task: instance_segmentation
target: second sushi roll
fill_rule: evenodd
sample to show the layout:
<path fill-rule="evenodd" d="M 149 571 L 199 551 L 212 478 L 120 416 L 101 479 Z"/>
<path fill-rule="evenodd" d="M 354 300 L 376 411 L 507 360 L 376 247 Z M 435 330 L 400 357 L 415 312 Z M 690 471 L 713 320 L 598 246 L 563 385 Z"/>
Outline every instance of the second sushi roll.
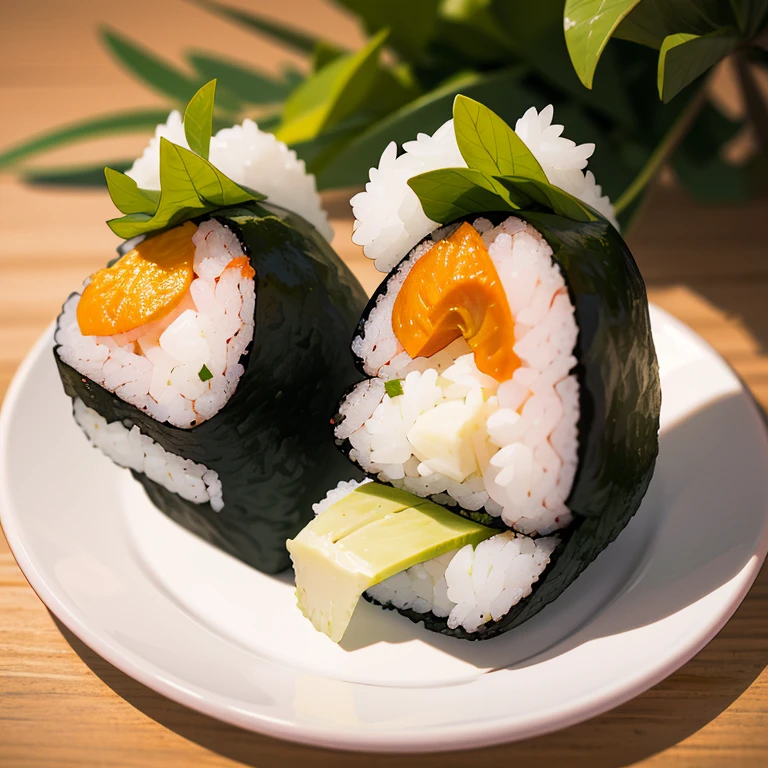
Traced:
<path fill-rule="evenodd" d="M 527 112 L 514 131 L 479 103 L 458 96 L 453 119 L 435 133 L 405 145 L 400 157 L 390 145 L 365 192 L 352 200 L 357 219 L 354 238 L 388 275 L 365 309 L 351 347 L 365 379 L 343 397 L 336 422 L 335 436 L 348 457 L 377 482 L 342 484 L 315 508 L 319 516 L 289 545 L 296 569 L 299 604 L 316 626 L 338 641 L 352 613 L 340 597 L 350 582 L 370 600 L 424 622 L 428 629 L 466 639 L 487 639 L 517 626 L 557 598 L 624 528 L 638 508 L 650 482 L 658 450 L 660 387 L 644 282 L 616 227 L 611 205 L 584 167 L 592 148 L 561 138 L 562 126 L 551 125 L 552 109 Z M 335 597 L 325 600 L 314 592 L 323 572 L 334 585 Z M 317 561 L 308 552 L 325 550 Z M 397 541 L 385 557 L 380 550 Z"/>
<path fill-rule="evenodd" d="M 347 356 L 344 339 L 351 333 L 365 299 L 363 290 L 329 245 L 330 228 L 318 200 L 314 180 L 287 147 L 249 121 L 210 136 L 215 81 L 199 90 L 183 119 L 174 112 L 126 176 L 106 169 L 112 198 L 125 215 L 109 224 L 124 239 L 116 260 L 87 279 L 82 290 L 69 296 L 58 319 L 54 354 L 65 392 L 72 398 L 74 418 L 94 445 L 120 466 L 129 468 L 157 507 L 174 520 L 226 552 L 263 571 L 277 573 L 290 565 L 283 542 L 308 521 L 311 503 L 331 478 L 348 478 L 348 465 L 335 449 L 329 427 L 339 387 L 347 387 L 359 377 Z"/>

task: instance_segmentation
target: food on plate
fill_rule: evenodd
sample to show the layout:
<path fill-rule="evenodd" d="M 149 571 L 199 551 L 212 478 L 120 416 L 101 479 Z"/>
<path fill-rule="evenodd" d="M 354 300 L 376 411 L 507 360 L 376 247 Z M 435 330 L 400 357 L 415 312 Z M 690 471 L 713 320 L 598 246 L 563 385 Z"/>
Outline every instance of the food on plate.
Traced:
<path fill-rule="evenodd" d="M 262 570 L 276 573 L 290 564 L 283 542 L 306 522 L 311 503 L 327 486 L 328 478 L 348 478 L 348 465 L 335 448 L 328 424 L 340 391 L 360 377 L 349 360 L 347 341 L 366 299 L 361 287 L 327 242 L 332 234 L 316 193 L 314 179 L 286 146 L 248 121 L 210 136 L 215 82 L 203 87 L 188 105 L 184 120 L 174 111 L 127 175 L 106 169 L 110 193 L 124 216 L 108 223 L 125 241 L 118 250 L 118 258 L 94 274 L 65 303 L 55 331 L 55 358 L 66 393 L 72 398 L 74 418 L 94 445 L 120 466 L 129 467 L 156 506 L 179 523 L 229 553 Z"/>
<path fill-rule="evenodd" d="M 318 517 L 288 545 L 294 561 L 300 607 L 319 629 L 338 641 L 350 616 L 348 591 L 339 610 L 327 578 L 341 567 L 361 573 L 358 593 L 435 631 L 466 639 L 488 639 L 519 625 L 557 598 L 620 532 L 636 512 L 649 485 L 658 452 L 660 385 L 644 282 L 617 226 L 612 206 L 585 166 L 593 147 L 567 141 L 550 108 L 526 111 L 513 130 L 481 104 L 458 96 L 453 118 L 430 137 L 422 134 L 398 156 L 390 144 L 365 191 L 351 200 L 357 220 L 353 238 L 387 275 L 363 313 L 351 348 L 366 378 L 344 394 L 335 423 L 338 444 L 375 484 L 342 483 L 317 506 Z M 366 504 L 382 483 L 409 494 L 396 500 L 416 518 L 423 498 L 482 527 L 463 542 L 433 529 L 425 546 L 408 543 L 412 533 L 401 510 L 389 522 L 388 543 L 400 531 L 403 551 L 380 550 L 372 534 L 364 551 L 336 533 L 346 526 L 374 533 L 364 514 Z"/>

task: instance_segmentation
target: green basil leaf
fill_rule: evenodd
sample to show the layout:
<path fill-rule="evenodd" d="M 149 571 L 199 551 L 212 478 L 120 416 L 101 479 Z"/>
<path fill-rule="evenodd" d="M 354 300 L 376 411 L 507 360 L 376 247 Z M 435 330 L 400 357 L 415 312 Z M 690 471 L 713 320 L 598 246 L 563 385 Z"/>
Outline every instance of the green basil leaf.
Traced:
<path fill-rule="evenodd" d="M 217 81 L 213 79 L 198 90 L 189 102 L 184 112 L 183 123 L 186 140 L 191 150 L 204 158 L 208 159 L 211 139 L 215 97 Z"/>
<path fill-rule="evenodd" d="M 117 133 L 154 130 L 157 124 L 166 121 L 168 114 L 168 110 L 142 110 L 113 114 L 85 120 L 44 134 L 10 148 L 0 154 L 0 168 L 8 166 L 33 155 L 87 138 Z M 100 184 L 103 180 L 103 172 L 101 166 L 98 172 Z"/>
<path fill-rule="evenodd" d="M 641 0 L 615 0 L 607 3 L 603 0 L 566 0 L 564 10 L 564 28 L 566 45 L 575 70 L 582 83 L 588 88 L 592 88 L 595 69 L 606 45 L 619 24 Z"/>
<path fill-rule="evenodd" d="M 419 132 L 432 133 L 445 122 L 450 112 L 452 102 L 457 93 L 462 93 L 491 106 L 503 119 L 512 120 L 524 112 L 536 98 L 536 92 L 522 83 L 524 72 L 522 68 L 516 67 L 488 73 L 469 73 L 456 77 L 427 93 L 354 135 L 333 155 L 326 155 L 322 164 L 312 165 L 317 177 L 318 187 L 323 189 L 363 184 L 367 180 L 369 169 L 378 163 L 382 151 L 390 140 L 400 144 L 413 139 Z"/>
<path fill-rule="evenodd" d="M 288 144 L 313 139 L 325 130 L 331 128 L 356 111 L 368 96 L 379 71 L 378 56 L 387 36 L 386 29 L 377 35 L 360 51 L 338 58 L 300 85 L 284 105 L 284 122 L 275 134 Z"/>
<path fill-rule="evenodd" d="M 125 239 L 176 225 L 217 208 L 265 199 L 264 195 L 240 187 L 225 176 L 201 156 L 161 138 L 160 143 L 160 177 L 161 189 L 158 207 L 153 215 L 141 212 L 129 214 L 121 218 L 110 220 L 108 224 L 115 234 Z"/>
<path fill-rule="evenodd" d="M 295 87 L 293 81 L 274 79 L 248 68 L 239 63 L 199 52 L 188 53 L 188 59 L 199 75 L 206 81 L 216 78 L 218 83 L 219 91 L 226 90 L 245 103 L 252 104 L 275 104 L 283 101 Z"/>
<path fill-rule="evenodd" d="M 427 172 L 416 176 L 408 180 L 408 184 L 418 197 L 426 216 L 433 221 L 440 223 L 447 223 L 466 215 L 482 212 L 515 210 L 518 206 L 512 203 L 503 185 L 497 184 L 496 180 L 479 171 L 468 168 L 450 168 Z"/>
<path fill-rule="evenodd" d="M 224 17 L 254 31 L 262 33 L 276 41 L 303 54 L 310 54 L 321 39 L 306 33 L 294 27 L 272 19 L 210 0 L 196 0 L 197 4 L 211 12 Z"/>
<path fill-rule="evenodd" d="M 604 218 L 592 208 L 576 198 L 557 187 L 539 180 L 515 176 L 497 177 L 497 181 L 507 189 L 514 200 L 518 200 L 521 207 L 526 204 L 522 201 L 527 197 L 532 201 L 556 213 L 572 220 L 584 222 L 593 221 Z"/>
<path fill-rule="evenodd" d="M 159 191 L 139 189 L 135 181 L 123 173 L 106 166 L 103 171 L 111 199 L 117 208 L 124 214 L 142 213 L 153 215 L 157 209 L 160 195 Z"/>
<path fill-rule="evenodd" d="M 361 19 L 368 35 L 374 35 L 385 29 L 390 30 L 388 45 L 400 54 L 403 60 L 414 61 L 421 58 L 429 41 L 434 36 L 441 0 L 386 0 L 386 2 L 371 2 L 371 0 L 337 0 L 338 3 L 352 12 Z"/>
<path fill-rule="evenodd" d="M 462 95 L 457 95 L 453 105 L 454 128 L 459 149 L 468 166 L 491 176 L 508 175 L 527 176 L 547 182 L 547 177 L 536 159 L 525 144 L 517 135 L 499 116 L 479 102 Z"/>
<path fill-rule="evenodd" d="M 686 33 L 673 34 L 665 38 L 660 49 L 657 80 L 659 95 L 662 101 L 667 103 L 684 88 L 725 57 L 737 46 L 738 40 L 732 29 L 728 28 L 700 36 Z"/>
<path fill-rule="evenodd" d="M 265 200 L 266 196 L 260 193 L 243 188 L 230 179 L 204 158 L 182 147 L 166 142 L 173 149 L 183 165 L 187 175 L 199 198 L 205 203 L 218 207 L 235 205 L 251 201 Z M 173 162 L 174 174 L 178 166 L 174 158 Z M 163 177 L 161 172 L 161 191 Z M 169 149 L 169 158 L 173 156 Z"/>

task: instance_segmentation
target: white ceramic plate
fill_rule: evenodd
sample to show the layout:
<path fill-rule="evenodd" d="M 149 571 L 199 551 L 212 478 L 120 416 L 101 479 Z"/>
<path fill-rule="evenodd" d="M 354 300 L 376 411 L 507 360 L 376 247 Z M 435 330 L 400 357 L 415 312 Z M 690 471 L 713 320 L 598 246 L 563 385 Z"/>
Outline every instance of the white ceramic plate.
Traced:
<path fill-rule="evenodd" d="M 664 312 L 653 309 L 653 328 L 662 372 L 663 404 L 660 458 L 652 486 L 638 514 L 623 533 L 557 602 L 515 631 L 485 643 L 468 643 L 432 634 L 396 615 L 361 603 L 341 647 L 314 631 L 295 608 L 290 577 L 266 577 L 199 540 L 154 510 L 134 480 L 91 447 L 73 421 L 52 360 L 50 331 L 41 339 L 22 366 L 7 396 L 0 423 L 0 509 L 5 534 L 26 577 L 50 610 L 83 641 L 118 668 L 171 699 L 230 723 L 282 738 L 339 748 L 390 751 L 448 750 L 513 740 L 557 729 L 598 714 L 640 693 L 674 671 L 703 647 L 733 614 L 755 577 L 768 548 L 768 447 L 761 415 L 732 371 L 700 338 Z"/>

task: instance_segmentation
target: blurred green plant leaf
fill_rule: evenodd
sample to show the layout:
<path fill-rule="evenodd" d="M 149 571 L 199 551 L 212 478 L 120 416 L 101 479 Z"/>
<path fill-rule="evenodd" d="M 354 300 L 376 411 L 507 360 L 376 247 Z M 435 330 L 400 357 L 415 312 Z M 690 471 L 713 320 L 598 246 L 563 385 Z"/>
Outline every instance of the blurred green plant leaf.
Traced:
<path fill-rule="evenodd" d="M 734 202 L 747 199 L 751 191 L 748 166 L 734 166 L 724 159 L 722 147 L 737 134 L 743 124 L 729 120 L 711 103 L 707 103 L 702 109 L 674 156 L 672 166 L 679 180 L 693 198 L 703 203 Z"/>
<path fill-rule="evenodd" d="M 360 18 L 368 35 L 375 35 L 386 28 L 390 31 L 387 45 L 395 50 L 405 61 L 418 61 L 423 54 L 427 44 L 434 34 L 436 27 L 438 9 L 442 0 L 386 0 L 386 2 L 371 2 L 371 0 L 336 0 L 336 2 Z"/>
<path fill-rule="evenodd" d="M 512 204 L 503 187 L 497 187 L 492 177 L 480 171 L 470 168 L 448 168 L 423 173 L 409 179 L 408 184 L 418 197 L 426 216 L 433 221 L 440 223 L 447 223 L 469 214 L 481 212 L 514 210 L 518 207 Z"/>
<path fill-rule="evenodd" d="M 207 160 L 209 155 L 217 80 L 213 79 L 198 90 L 189 102 L 183 116 L 183 125 L 187 142 L 191 150 Z"/>
<path fill-rule="evenodd" d="M 344 55 L 345 51 L 341 47 L 320 40 L 315 46 L 312 53 L 312 72 L 316 73 L 335 60 Z"/>
<path fill-rule="evenodd" d="M 537 93 L 523 84 L 524 69 L 517 67 L 488 73 L 470 73 L 454 78 L 373 124 L 365 131 L 359 132 L 335 155 L 326 155 L 323 163 L 312 167 L 320 189 L 359 185 L 367 176 L 369 169 L 377 164 L 382 152 L 390 141 L 400 144 L 413 139 L 419 133 L 434 133 L 450 116 L 453 99 L 459 92 L 490 106 L 503 119 L 509 121 L 520 114 L 536 101 Z"/>
<path fill-rule="evenodd" d="M 262 34 L 283 45 L 303 54 L 311 54 L 321 39 L 305 32 L 291 25 L 285 24 L 274 19 L 210 0 L 194 0 L 196 4 L 208 11 Z"/>
<path fill-rule="evenodd" d="M 275 104 L 283 101 L 296 86 L 296 82 L 288 77 L 282 80 L 272 78 L 234 62 L 200 52 L 191 52 L 187 57 L 190 63 L 203 80 L 217 79 L 220 86 L 245 103 L 252 104 Z"/>
<path fill-rule="evenodd" d="M 567 48 L 576 73 L 585 87 L 591 88 L 596 67 L 606 45 L 618 25 L 641 0 L 574 0 L 566 0 L 564 11 L 564 31 Z"/>
<path fill-rule="evenodd" d="M 525 144 L 509 126 L 499 116 L 479 102 L 459 94 L 455 99 L 453 107 L 454 128 L 459 149 L 469 168 L 493 176 L 507 175 L 532 177 L 546 182 L 547 178 L 539 163 Z"/>
<path fill-rule="evenodd" d="M 738 39 L 732 29 L 728 28 L 699 36 L 686 33 L 679 33 L 665 37 L 659 53 L 658 74 L 658 89 L 661 100 L 667 103 L 682 90 L 732 51 L 738 43 Z"/>
<path fill-rule="evenodd" d="M 628 128 L 635 128 L 636 115 L 629 98 L 627 89 L 619 68 L 611 50 L 604 51 L 604 63 L 594 80 L 591 90 L 585 89 L 575 71 L 566 44 L 563 29 L 563 0 L 539 0 L 535 3 L 511 3 L 506 0 L 495 0 L 493 10 L 501 25 L 508 30 L 517 50 L 524 59 L 555 92 L 549 101 L 557 102 L 560 94 L 569 96 L 583 104 Z"/>
<path fill-rule="evenodd" d="M 615 30 L 615 37 L 659 49 L 667 36 L 682 33 L 702 35 L 732 23 L 731 11 L 728 4 L 722 0 L 642 0 L 621 22 Z"/>
<path fill-rule="evenodd" d="M 363 104 L 376 80 L 379 69 L 378 58 L 388 33 L 384 30 L 378 34 L 360 51 L 340 57 L 306 80 L 297 88 L 285 104 L 283 112 L 283 122 L 276 132 L 277 137 L 290 144 L 314 139 L 325 130 L 338 124 Z"/>
<path fill-rule="evenodd" d="M 124 239 L 129 239 L 135 236 L 177 225 L 191 218 L 224 206 L 236 205 L 265 199 L 264 195 L 241 187 L 232 181 L 202 157 L 161 137 L 160 142 L 160 196 L 154 213 L 140 212 L 128 214 L 120 218 L 110 220 L 108 224 L 113 232 Z"/>
<path fill-rule="evenodd" d="M 768 15 L 768 2 L 765 0 L 730 0 L 730 4 L 741 36 L 748 39 L 754 36 L 764 24 Z"/>
<path fill-rule="evenodd" d="M 123 173 L 107 166 L 103 171 L 111 199 L 117 208 L 124 214 L 134 214 L 138 213 L 152 215 L 157 209 L 160 196 L 160 192 L 153 190 L 145 190 L 139 189 L 135 181 Z"/>
<path fill-rule="evenodd" d="M 636 150 L 637 157 L 625 157 L 629 141 L 625 134 L 609 127 L 581 104 L 570 102 L 558 106 L 555 115 L 557 122 L 566 126 L 567 136 L 578 144 L 593 142 L 596 146 L 595 152 L 589 159 L 589 168 L 594 174 L 604 193 L 613 198 L 621 193 L 632 180 L 651 152 L 653 144 L 652 139 L 647 145 L 637 145 Z M 654 100 L 658 103 L 654 87 Z"/>
<path fill-rule="evenodd" d="M 0 154 L 0 168 L 9 166 L 33 155 L 84 139 L 117 133 L 123 133 L 131 131 L 152 131 L 157 124 L 165 121 L 168 114 L 167 110 L 158 110 L 154 109 L 112 114 L 86 120 L 44 134 L 12 147 Z"/>
<path fill-rule="evenodd" d="M 101 37 L 113 55 L 132 73 L 150 87 L 168 97 L 175 102 L 186 103 L 202 85 L 201 81 L 187 74 L 164 61 L 153 53 L 122 35 L 108 28 L 102 28 Z M 233 111 L 239 109 L 240 101 L 230 94 L 220 94 L 219 105 L 222 109 Z"/>
<path fill-rule="evenodd" d="M 463 67 L 483 67 L 503 65 L 508 66 L 519 62 L 519 52 L 516 48 L 506 25 L 500 23 L 493 13 L 494 0 L 445 0 L 440 5 L 437 23 L 427 54 L 428 60 L 442 61 L 446 69 L 453 72 Z M 514 2 L 516 8 L 523 4 Z"/>
<path fill-rule="evenodd" d="M 43 167 L 25 170 L 22 177 L 25 183 L 36 186 L 91 188 L 97 188 L 105 186 L 105 163 L 91 165 L 67 166 L 48 168 Z M 106 164 L 110 168 L 123 172 L 131 167 L 133 160 L 117 160 Z"/>

